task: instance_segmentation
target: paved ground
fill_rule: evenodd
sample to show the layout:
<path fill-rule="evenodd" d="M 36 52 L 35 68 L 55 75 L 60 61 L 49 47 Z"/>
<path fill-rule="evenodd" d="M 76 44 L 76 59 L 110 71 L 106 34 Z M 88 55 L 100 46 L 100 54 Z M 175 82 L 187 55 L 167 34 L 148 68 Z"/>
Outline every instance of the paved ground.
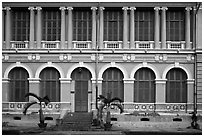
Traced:
<path fill-rule="evenodd" d="M 188 124 L 190 123 L 182 123 L 176 122 L 172 123 L 168 122 L 151 122 L 147 121 L 137 122 L 122 122 L 112 121 L 113 125 L 111 131 L 104 131 L 103 129 L 97 128 L 93 128 L 92 131 L 60 131 L 54 128 L 55 124 L 55 122 L 51 121 L 47 121 L 48 125 L 48 126 L 45 130 L 39 129 L 37 125 L 38 121 L 28 121 L 22 120 L 20 121 L 16 120 L 12 120 L 11 122 L 7 124 L 7 126 L 2 128 L 3 134 L 15 134 L 44 135 L 158 135 L 156 134 L 165 135 L 186 135 L 184 134 L 191 135 L 201 135 L 203 131 L 195 129 L 191 129 L 185 128 L 190 125 Z"/>

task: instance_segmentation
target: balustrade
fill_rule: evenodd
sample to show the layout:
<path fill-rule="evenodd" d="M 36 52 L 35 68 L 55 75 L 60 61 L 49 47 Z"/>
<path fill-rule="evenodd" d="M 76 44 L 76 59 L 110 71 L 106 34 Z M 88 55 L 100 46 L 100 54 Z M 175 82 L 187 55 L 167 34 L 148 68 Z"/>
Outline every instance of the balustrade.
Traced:
<path fill-rule="evenodd" d="M 104 47 L 107 49 L 121 49 L 122 47 L 122 41 L 104 41 Z"/>

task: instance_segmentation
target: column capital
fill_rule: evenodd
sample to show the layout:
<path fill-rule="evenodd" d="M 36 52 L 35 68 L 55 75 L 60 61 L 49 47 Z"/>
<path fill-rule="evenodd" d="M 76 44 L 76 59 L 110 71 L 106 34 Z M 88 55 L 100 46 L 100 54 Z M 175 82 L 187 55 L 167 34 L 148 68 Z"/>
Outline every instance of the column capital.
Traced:
<path fill-rule="evenodd" d="M 1 10 L 5 10 L 10 11 L 12 9 L 9 7 L 5 7 Z"/>
<path fill-rule="evenodd" d="M 37 10 L 39 11 L 43 9 L 40 7 L 36 7 L 36 11 Z"/>
<path fill-rule="evenodd" d="M 163 11 L 168 10 L 168 8 L 166 7 L 161 7 L 160 9 Z"/>
<path fill-rule="evenodd" d="M 97 10 L 97 7 L 91 7 L 91 10 Z"/>
<path fill-rule="evenodd" d="M 67 10 L 73 10 L 73 7 L 67 7 Z"/>
<path fill-rule="evenodd" d="M 105 8 L 103 7 L 99 7 L 99 10 L 105 10 Z"/>
<path fill-rule="evenodd" d="M 66 10 L 66 7 L 60 7 L 59 9 L 63 11 Z"/>
<path fill-rule="evenodd" d="M 135 9 L 137 8 L 133 7 L 128 8 L 132 11 L 137 10 Z"/>
<path fill-rule="evenodd" d="M 188 11 L 192 10 L 192 8 L 190 7 L 186 7 L 185 10 Z"/>
<path fill-rule="evenodd" d="M 126 7 L 123 7 L 122 10 L 128 10 L 130 8 Z"/>
<path fill-rule="evenodd" d="M 33 7 L 30 7 L 27 9 L 32 11 L 36 9 Z"/>
<path fill-rule="evenodd" d="M 154 7 L 155 12 L 156 11 L 158 11 L 162 8 L 158 7 Z"/>

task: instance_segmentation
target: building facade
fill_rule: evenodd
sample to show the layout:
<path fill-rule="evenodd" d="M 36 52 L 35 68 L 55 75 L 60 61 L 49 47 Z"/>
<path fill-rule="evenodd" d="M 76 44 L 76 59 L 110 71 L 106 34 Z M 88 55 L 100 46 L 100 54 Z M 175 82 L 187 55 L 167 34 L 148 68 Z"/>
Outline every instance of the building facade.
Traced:
<path fill-rule="evenodd" d="M 89 112 L 97 110 L 96 95 L 102 95 L 107 96 L 108 92 L 114 97 L 118 97 L 124 100 L 124 108 L 126 112 L 141 111 L 150 111 L 175 113 L 188 113 L 196 110 L 201 114 L 202 92 L 202 7 L 201 3 L 191 2 L 184 2 L 180 3 L 172 2 L 163 3 L 145 2 L 110 3 L 106 2 L 66 2 L 61 2 L 57 3 L 49 2 L 28 3 L 10 2 L 2 2 L 2 10 L 2 90 L 3 112 L 12 113 L 22 112 L 23 107 L 26 102 L 33 100 L 33 98 L 25 98 L 24 95 L 29 92 L 34 93 L 42 97 L 46 95 L 50 98 L 51 102 L 48 106 L 42 106 L 46 112 L 59 114 L 61 111 L 80 112 Z"/>

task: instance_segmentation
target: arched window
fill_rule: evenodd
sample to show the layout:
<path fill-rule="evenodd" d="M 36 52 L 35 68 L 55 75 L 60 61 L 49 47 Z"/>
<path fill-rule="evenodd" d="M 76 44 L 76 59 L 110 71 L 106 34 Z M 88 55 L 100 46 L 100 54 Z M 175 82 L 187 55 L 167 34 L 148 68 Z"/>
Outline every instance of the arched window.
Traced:
<path fill-rule="evenodd" d="M 59 102 L 60 100 L 60 80 L 59 82 L 60 75 L 58 71 L 54 68 L 49 67 L 44 69 L 43 69 L 41 73 L 40 74 L 40 96 L 43 97 L 47 95 L 48 95 L 49 98 L 51 102 Z"/>
<path fill-rule="evenodd" d="M 114 97 L 118 97 L 123 100 L 124 100 L 124 84 L 123 79 L 124 77 L 121 71 L 117 68 L 109 68 L 103 73 L 102 90 L 102 95 L 103 95 L 107 97 L 107 93 L 111 93 L 111 97 L 113 98 Z"/>
<path fill-rule="evenodd" d="M 9 87 L 9 101 L 12 102 L 24 102 L 28 101 L 28 98 L 25 98 L 25 94 L 29 92 L 29 84 L 28 77 L 29 77 L 28 73 L 25 69 L 20 67 L 15 67 L 17 68 L 12 69 L 9 74 L 9 76 L 8 76 L 10 80 Z"/>
<path fill-rule="evenodd" d="M 134 86 L 134 102 L 143 103 L 154 103 L 155 101 L 155 75 L 153 71 L 151 69 L 147 68 L 142 68 L 138 70 L 135 74 L 134 79 L 135 77 Z"/>
<path fill-rule="evenodd" d="M 179 68 L 175 68 L 171 69 L 167 74 L 167 78 L 166 76 L 167 79 L 166 88 L 166 102 L 169 103 L 186 103 L 187 101 L 187 74 L 184 72 L 185 71 Z"/>

